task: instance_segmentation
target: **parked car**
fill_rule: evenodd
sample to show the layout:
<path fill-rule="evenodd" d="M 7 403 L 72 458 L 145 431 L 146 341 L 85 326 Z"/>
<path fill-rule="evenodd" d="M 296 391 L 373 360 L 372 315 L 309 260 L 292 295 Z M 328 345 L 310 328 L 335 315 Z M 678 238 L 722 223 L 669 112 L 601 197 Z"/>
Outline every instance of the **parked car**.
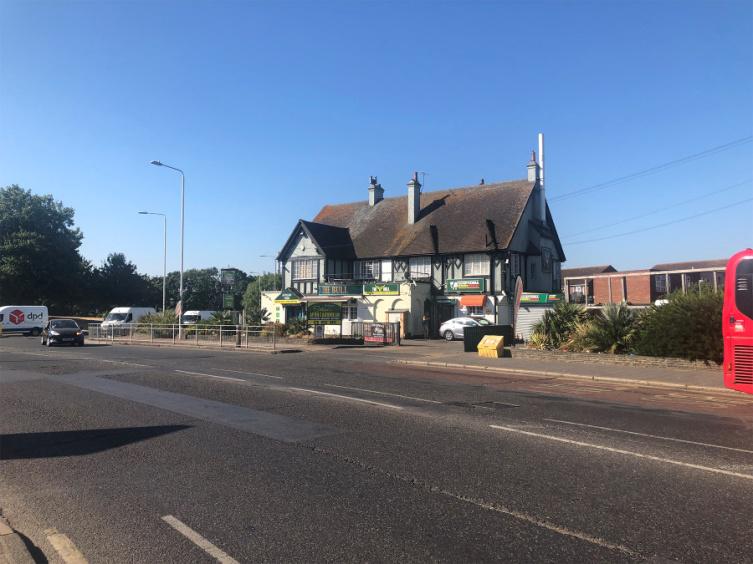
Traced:
<path fill-rule="evenodd" d="M 439 327 L 439 334 L 448 341 L 451 341 L 455 339 L 462 339 L 464 336 L 464 328 L 470 326 L 477 326 L 490 325 L 490 322 L 484 318 L 458 317 L 446 321 Z"/>
<path fill-rule="evenodd" d="M 10 305 L 8 306 L 0 306 L 0 333 L 20 333 L 28 335 L 39 336 L 48 321 L 48 308 L 45 306 L 38 306 L 22 305 L 20 306 Z"/>
<path fill-rule="evenodd" d="M 42 329 L 41 344 L 49 347 L 55 344 L 66 344 L 84 346 L 84 333 L 74 319 L 53 319 Z"/>

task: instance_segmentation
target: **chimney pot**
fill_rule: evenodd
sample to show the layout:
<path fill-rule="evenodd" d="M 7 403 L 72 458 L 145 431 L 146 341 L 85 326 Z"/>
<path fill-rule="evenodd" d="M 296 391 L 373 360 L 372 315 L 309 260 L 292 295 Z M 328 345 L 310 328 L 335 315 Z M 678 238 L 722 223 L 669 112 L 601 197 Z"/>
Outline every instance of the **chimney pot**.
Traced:
<path fill-rule="evenodd" d="M 414 171 L 413 178 L 407 183 L 408 191 L 408 223 L 413 224 L 417 221 L 420 211 L 420 197 L 421 185 L 418 179 L 418 173 Z"/>
<path fill-rule="evenodd" d="M 368 189 L 369 195 L 369 206 L 372 207 L 379 203 L 383 198 L 384 190 L 378 182 L 376 176 L 370 176 L 370 185 Z"/>

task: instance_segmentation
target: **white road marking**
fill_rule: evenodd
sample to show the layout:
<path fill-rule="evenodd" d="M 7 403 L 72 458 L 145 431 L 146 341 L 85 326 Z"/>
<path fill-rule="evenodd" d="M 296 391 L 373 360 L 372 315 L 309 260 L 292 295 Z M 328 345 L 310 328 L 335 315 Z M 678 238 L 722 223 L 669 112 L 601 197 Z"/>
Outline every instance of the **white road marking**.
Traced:
<path fill-rule="evenodd" d="M 55 529 L 50 529 L 43 531 L 47 539 L 56 551 L 62 560 L 67 564 L 87 564 L 87 560 L 67 535 L 60 533 Z"/>
<path fill-rule="evenodd" d="M 223 564 L 239 564 L 237 561 L 208 540 L 179 520 L 171 515 L 165 515 L 161 519 L 198 546 L 219 562 Z"/>
<path fill-rule="evenodd" d="M 392 409 L 401 410 L 404 408 L 391 404 L 372 401 L 359 398 L 320 391 L 302 388 L 292 387 L 286 388 L 279 388 L 283 390 L 291 390 L 332 397 L 369 404 Z"/>
<path fill-rule="evenodd" d="M 593 536 L 583 532 L 567 528 L 550 522 L 531 515 L 507 508 L 503 506 L 495 505 L 482 501 L 460 495 L 444 490 L 439 490 L 442 494 L 465 502 L 473 504 L 484 509 L 504 514 L 539 527 L 552 531 L 565 536 L 573 537 L 604 548 L 621 552 L 634 557 L 641 556 L 637 552 L 623 545 L 615 544 L 601 538 Z"/>
<path fill-rule="evenodd" d="M 658 439 L 663 440 L 683 443 L 733 451 L 753 454 L 753 450 L 749 450 L 738 448 L 720 445 L 675 438 L 660 436 L 625 430 L 612 428 L 556 419 L 545 419 L 543 420 L 553 422 L 602 430 Z"/>
<path fill-rule="evenodd" d="M 329 384 L 323 384 L 326 386 L 335 388 L 366 392 L 369 393 L 380 395 L 397 397 L 419 401 L 437 404 L 441 404 L 443 402 L 421 398 L 399 394 L 378 391 L 353 387 L 344 386 Z"/>
<path fill-rule="evenodd" d="M 146 367 L 150 368 L 154 366 L 149 365 L 129 362 L 123 361 L 112 360 L 89 357 L 82 357 L 90 360 L 109 363 L 122 364 L 131 366 Z"/>
<path fill-rule="evenodd" d="M 270 378 L 282 380 L 283 377 L 278 376 L 259 373 L 243 371 L 233 370 L 229 369 L 215 368 L 215 370 L 223 371 L 228 372 L 240 374 Z"/>
<path fill-rule="evenodd" d="M 175 373 L 176 372 L 184 374 L 201 376 L 229 381 L 239 382 L 246 383 L 247 381 L 243 379 L 229 377 L 216 375 L 197 372 L 193 372 L 180 370 L 175 369 Z"/>
<path fill-rule="evenodd" d="M 744 479 L 753 480 L 753 475 L 739 473 L 716 468 L 708 467 L 650 455 L 599 445 L 557 437 L 498 425 L 490 425 L 491 428 L 564 443 L 616 453 L 680 466 L 703 471 L 731 476 Z"/>

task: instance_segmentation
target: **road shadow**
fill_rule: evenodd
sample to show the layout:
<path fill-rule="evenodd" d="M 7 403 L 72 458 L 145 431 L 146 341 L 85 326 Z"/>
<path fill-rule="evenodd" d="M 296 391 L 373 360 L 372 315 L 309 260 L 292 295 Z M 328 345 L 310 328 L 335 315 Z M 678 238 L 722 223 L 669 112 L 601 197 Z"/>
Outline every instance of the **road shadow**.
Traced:
<path fill-rule="evenodd" d="M 186 425 L 166 425 L 158 426 L 113 428 L 73 431 L 43 432 L 10 434 L 0 435 L 0 460 L 10 460 L 63 457 L 70 456 L 84 456 L 142 441 L 190 428 Z"/>

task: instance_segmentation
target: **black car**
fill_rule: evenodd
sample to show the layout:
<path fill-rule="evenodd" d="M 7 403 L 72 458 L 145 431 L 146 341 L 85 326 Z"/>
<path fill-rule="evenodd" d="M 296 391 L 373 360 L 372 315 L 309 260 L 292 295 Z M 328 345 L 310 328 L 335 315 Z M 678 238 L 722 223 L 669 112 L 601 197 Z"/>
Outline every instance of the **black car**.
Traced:
<path fill-rule="evenodd" d="M 66 344 L 84 346 L 84 333 L 73 319 L 54 319 L 49 322 L 42 332 L 41 341 L 42 345 L 52 346 L 54 344 Z"/>

